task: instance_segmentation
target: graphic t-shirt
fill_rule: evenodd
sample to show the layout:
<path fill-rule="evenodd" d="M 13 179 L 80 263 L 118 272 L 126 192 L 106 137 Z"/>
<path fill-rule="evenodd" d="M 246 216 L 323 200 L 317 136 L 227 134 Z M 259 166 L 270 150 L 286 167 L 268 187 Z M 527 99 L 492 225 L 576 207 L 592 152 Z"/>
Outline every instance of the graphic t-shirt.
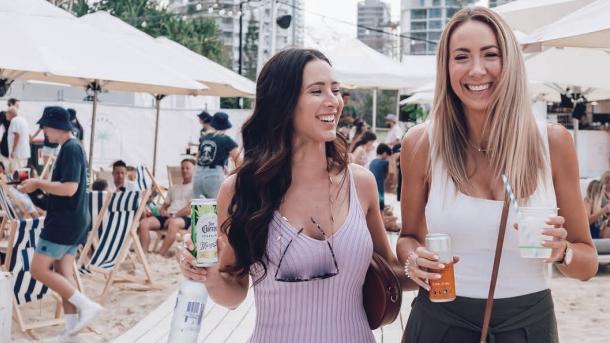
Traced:
<path fill-rule="evenodd" d="M 230 151 L 238 147 L 236 142 L 227 135 L 215 133 L 208 133 L 200 138 L 199 151 L 199 156 L 197 162 L 198 166 L 214 168 L 214 167 L 219 166 L 224 167 L 227 163 Z"/>
<path fill-rule="evenodd" d="M 63 144 L 57 157 L 51 180 L 54 182 L 78 182 L 78 187 L 76 193 L 71 196 L 61 196 L 49 194 L 48 198 L 47 213 L 45 220 L 44 227 L 40 237 L 51 242 L 66 245 L 75 245 L 83 241 L 90 226 L 91 222 L 91 218 L 89 210 L 89 203 L 86 192 L 87 182 L 87 165 L 83 148 L 76 139 L 71 138 Z"/>

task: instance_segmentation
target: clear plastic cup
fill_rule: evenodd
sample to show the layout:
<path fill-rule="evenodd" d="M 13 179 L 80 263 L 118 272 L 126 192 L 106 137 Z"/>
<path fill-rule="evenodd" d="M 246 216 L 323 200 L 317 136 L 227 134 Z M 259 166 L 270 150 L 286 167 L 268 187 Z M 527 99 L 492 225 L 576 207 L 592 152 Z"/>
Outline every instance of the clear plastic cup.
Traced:
<path fill-rule="evenodd" d="M 546 221 L 551 217 L 557 215 L 558 208 L 546 207 L 519 207 L 518 223 L 519 229 L 518 231 L 520 256 L 523 258 L 550 258 L 552 252 L 552 248 L 542 247 L 542 240 L 551 240 L 553 237 L 541 234 L 547 224 Z"/>

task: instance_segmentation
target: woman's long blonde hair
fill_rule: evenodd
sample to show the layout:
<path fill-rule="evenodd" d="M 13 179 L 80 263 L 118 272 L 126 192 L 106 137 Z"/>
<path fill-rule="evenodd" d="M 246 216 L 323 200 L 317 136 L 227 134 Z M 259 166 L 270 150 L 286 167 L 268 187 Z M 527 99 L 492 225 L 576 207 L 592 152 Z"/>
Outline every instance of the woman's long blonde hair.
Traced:
<path fill-rule="evenodd" d="M 433 156 L 443 162 L 446 171 L 461 192 L 468 191 L 469 179 L 466 169 L 466 154 L 469 131 L 462 104 L 450 85 L 449 72 L 449 43 L 452 33 L 462 24 L 471 20 L 480 22 L 489 26 L 495 34 L 501 54 L 502 70 L 492 96 L 482 134 L 487 143 L 485 155 L 490 159 L 494 175 L 506 174 L 517 197 L 523 199 L 534 193 L 539 175 L 545 174 L 545 159 L 541 136 L 539 132 L 532 112 L 528 93 L 525 66 L 517 41 L 508 25 L 495 12 L 483 7 L 467 7 L 457 12 L 448 23 L 442 34 L 438 45 L 436 85 L 432 118 L 434 122 L 432 136 Z"/>
<path fill-rule="evenodd" d="M 601 208 L 602 199 L 604 195 L 605 191 L 605 184 L 598 180 L 593 180 L 588 184 L 586 195 L 586 199 L 590 202 L 591 206 L 591 212 L 593 213 L 599 211 Z"/>

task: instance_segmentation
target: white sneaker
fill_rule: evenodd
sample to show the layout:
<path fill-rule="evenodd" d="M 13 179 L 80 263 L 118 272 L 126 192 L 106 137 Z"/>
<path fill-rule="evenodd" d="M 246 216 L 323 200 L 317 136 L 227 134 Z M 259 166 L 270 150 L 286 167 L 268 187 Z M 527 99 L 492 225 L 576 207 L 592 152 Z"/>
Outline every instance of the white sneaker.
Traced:
<path fill-rule="evenodd" d="M 76 324 L 75 327 L 68 331 L 68 335 L 73 335 L 75 334 L 84 328 L 90 323 L 96 319 L 102 311 L 103 307 L 97 303 L 93 302 L 80 310 L 79 315 L 79 320 Z"/>

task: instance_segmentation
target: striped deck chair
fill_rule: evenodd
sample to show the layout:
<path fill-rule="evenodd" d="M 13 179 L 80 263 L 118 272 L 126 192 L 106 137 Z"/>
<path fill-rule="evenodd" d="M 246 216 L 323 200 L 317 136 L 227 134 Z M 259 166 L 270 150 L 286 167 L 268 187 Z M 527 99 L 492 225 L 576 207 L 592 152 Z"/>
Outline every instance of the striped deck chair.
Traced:
<path fill-rule="evenodd" d="M 155 203 L 159 204 L 165 201 L 165 197 L 164 196 L 161 188 L 156 180 L 150 171 L 147 167 L 143 165 L 136 166 L 136 178 L 135 182 L 138 190 L 142 191 L 146 189 L 152 190 L 152 199 Z"/>
<path fill-rule="evenodd" d="M 106 282 L 99 301 L 104 301 L 110 289 L 114 283 L 128 282 L 131 289 L 147 289 L 155 288 L 150 270 L 144 253 L 139 241 L 137 230 L 140 218 L 145 208 L 146 203 L 150 195 L 151 190 L 120 192 L 112 193 L 105 209 L 96 222 L 97 226 L 93 226 L 87 244 L 83 250 L 79 262 L 81 272 L 98 272 L 104 275 Z M 145 275 L 143 279 L 139 279 L 124 273 L 120 274 L 119 269 L 122 262 L 128 257 L 133 257 L 131 251 L 132 244 L 137 259 L 143 266 Z"/>
<path fill-rule="evenodd" d="M 0 185 L 0 210 L 2 210 L 2 218 L 0 222 L 0 252 L 6 252 L 6 249 L 8 249 L 8 242 L 5 240 L 8 235 L 8 230 L 11 229 L 7 226 L 11 220 L 19 220 L 19 215 L 15 208 L 13 207 L 12 200 L 9 196 L 9 186 L 2 182 Z"/>
<path fill-rule="evenodd" d="M 36 219 L 14 220 L 11 221 L 11 231 L 9 241 L 10 243 L 4 267 L 6 271 L 11 272 L 14 276 L 15 281 L 14 286 L 14 302 L 13 300 L 14 313 L 18 325 L 21 331 L 25 332 L 33 338 L 38 339 L 32 331 L 33 329 L 63 324 L 61 299 L 54 293 L 49 291 L 48 287 L 32 278 L 30 271 L 31 262 L 39 236 L 44 224 L 44 217 Z M 53 318 L 48 320 L 26 323 L 21 312 L 21 307 L 26 304 L 43 298 L 49 294 L 52 294 L 57 302 Z"/>
<path fill-rule="evenodd" d="M 102 232 L 100 222 L 107 210 L 110 199 L 110 193 L 105 191 L 91 191 L 87 193 L 89 204 L 89 208 L 91 216 L 91 228 L 86 242 L 82 250 L 83 251 L 91 251 L 91 244 L 95 245 L 99 244 L 99 238 Z M 79 268 L 79 272 L 83 274 L 90 274 L 89 269 L 81 265 Z"/>

